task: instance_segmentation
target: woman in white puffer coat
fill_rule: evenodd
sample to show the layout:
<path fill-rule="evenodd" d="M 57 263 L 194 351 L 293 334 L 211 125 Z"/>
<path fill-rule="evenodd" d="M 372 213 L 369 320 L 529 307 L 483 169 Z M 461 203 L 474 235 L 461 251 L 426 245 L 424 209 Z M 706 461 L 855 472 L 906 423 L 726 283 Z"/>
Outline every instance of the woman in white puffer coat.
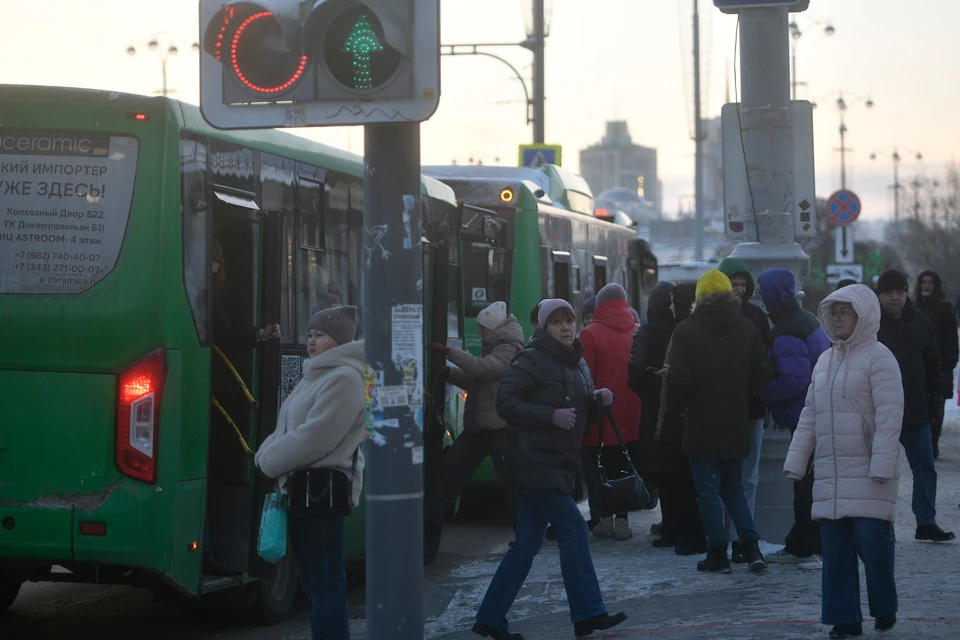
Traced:
<path fill-rule="evenodd" d="M 804 477 L 811 454 L 814 459 L 814 487 L 812 517 L 820 522 L 823 550 L 822 623 L 834 625 L 829 638 L 844 638 L 862 635 L 858 557 L 864 561 L 870 611 L 879 632 L 892 628 L 896 621 L 897 597 L 894 576 L 894 515 L 898 493 L 900 436 L 904 399 L 900 370 L 894 355 L 876 339 L 880 318 L 880 307 L 876 294 L 864 285 L 851 285 L 834 292 L 819 305 L 820 323 L 834 346 L 821 356 L 814 370 L 804 407 L 783 468 L 788 478 L 798 481 Z"/>

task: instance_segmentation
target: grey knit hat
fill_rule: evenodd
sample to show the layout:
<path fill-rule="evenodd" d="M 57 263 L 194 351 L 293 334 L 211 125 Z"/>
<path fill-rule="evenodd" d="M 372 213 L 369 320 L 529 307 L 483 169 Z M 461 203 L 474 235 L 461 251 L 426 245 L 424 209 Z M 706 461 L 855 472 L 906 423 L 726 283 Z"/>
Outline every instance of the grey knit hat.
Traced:
<path fill-rule="evenodd" d="M 596 297 L 596 302 L 597 308 L 607 302 L 621 300 L 626 300 L 626 293 L 623 287 L 617 283 L 609 283 L 600 289 Z"/>
<path fill-rule="evenodd" d="M 356 306 L 339 306 L 319 311 L 313 315 L 306 329 L 320 331 L 328 335 L 340 345 L 352 341 L 356 332 Z"/>

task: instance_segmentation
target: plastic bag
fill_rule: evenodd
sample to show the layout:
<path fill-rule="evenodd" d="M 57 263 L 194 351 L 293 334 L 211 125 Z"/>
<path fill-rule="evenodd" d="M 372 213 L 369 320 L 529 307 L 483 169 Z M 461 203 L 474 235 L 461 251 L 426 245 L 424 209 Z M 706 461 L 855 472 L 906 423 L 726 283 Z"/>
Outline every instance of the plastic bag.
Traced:
<path fill-rule="evenodd" d="M 285 500 L 285 496 L 278 493 L 270 493 L 265 496 L 259 531 L 257 551 L 261 558 L 270 563 L 276 563 L 286 554 L 287 546 L 287 516 Z"/>

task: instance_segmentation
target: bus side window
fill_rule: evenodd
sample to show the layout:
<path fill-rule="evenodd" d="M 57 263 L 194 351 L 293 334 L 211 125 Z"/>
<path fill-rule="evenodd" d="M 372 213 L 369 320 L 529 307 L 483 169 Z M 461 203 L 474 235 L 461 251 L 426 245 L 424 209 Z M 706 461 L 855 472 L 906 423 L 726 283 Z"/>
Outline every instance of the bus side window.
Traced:
<path fill-rule="evenodd" d="M 200 344 L 207 344 L 209 291 L 208 280 L 211 274 L 211 261 L 209 254 L 208 230 L 211 226 L 209 204 L 206 199 L 207 181 L 207 150 L 205 145 L 198 140 L 184 139 L 180 140 L 181 201 L 184 286 Z"/>
<path fill-rule="evenodd" d="M 563 299 L 570 303 L 572 298 L 571 285 L 571 275 L 570 253 L 563 251 L 553 251 L 553 297 Z"/>
<path fill-rule="evenodd" d="M 594 256 L 594 293 L 598 292 L 608 283 L 607 272 L 607 267 L 608 261 L 606 257 L 600 256 Z"/>

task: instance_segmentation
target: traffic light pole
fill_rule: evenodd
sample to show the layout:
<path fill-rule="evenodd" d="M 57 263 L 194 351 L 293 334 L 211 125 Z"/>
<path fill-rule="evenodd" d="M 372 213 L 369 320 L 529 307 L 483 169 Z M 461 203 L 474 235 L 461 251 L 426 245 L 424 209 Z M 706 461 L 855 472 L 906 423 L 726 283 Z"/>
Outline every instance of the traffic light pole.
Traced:
<path fill-rule="evenodd" d="M 534 61 L 533 70 L 533 100 L 534 144 L 543 144 L 545 140 L 545 29 L 544 0 L 533 0 L 533 29 L 534 33 L 533 52 Z"/>
<path fill-rule="evenodd" d="M 364 215 L 365 267 L 363 308 L 367 388 L 373 388 L 368 404 L 368 437 L 365 448 L 366 470 L 366 603 L 368 640 L 422 640 L 424 636 L 423 592 L 423 471 L 422 406 L 423 400 L 422 281 L 420 143 L 420 124 L 416 123 L 365 124 L 364 175 Z"/>

